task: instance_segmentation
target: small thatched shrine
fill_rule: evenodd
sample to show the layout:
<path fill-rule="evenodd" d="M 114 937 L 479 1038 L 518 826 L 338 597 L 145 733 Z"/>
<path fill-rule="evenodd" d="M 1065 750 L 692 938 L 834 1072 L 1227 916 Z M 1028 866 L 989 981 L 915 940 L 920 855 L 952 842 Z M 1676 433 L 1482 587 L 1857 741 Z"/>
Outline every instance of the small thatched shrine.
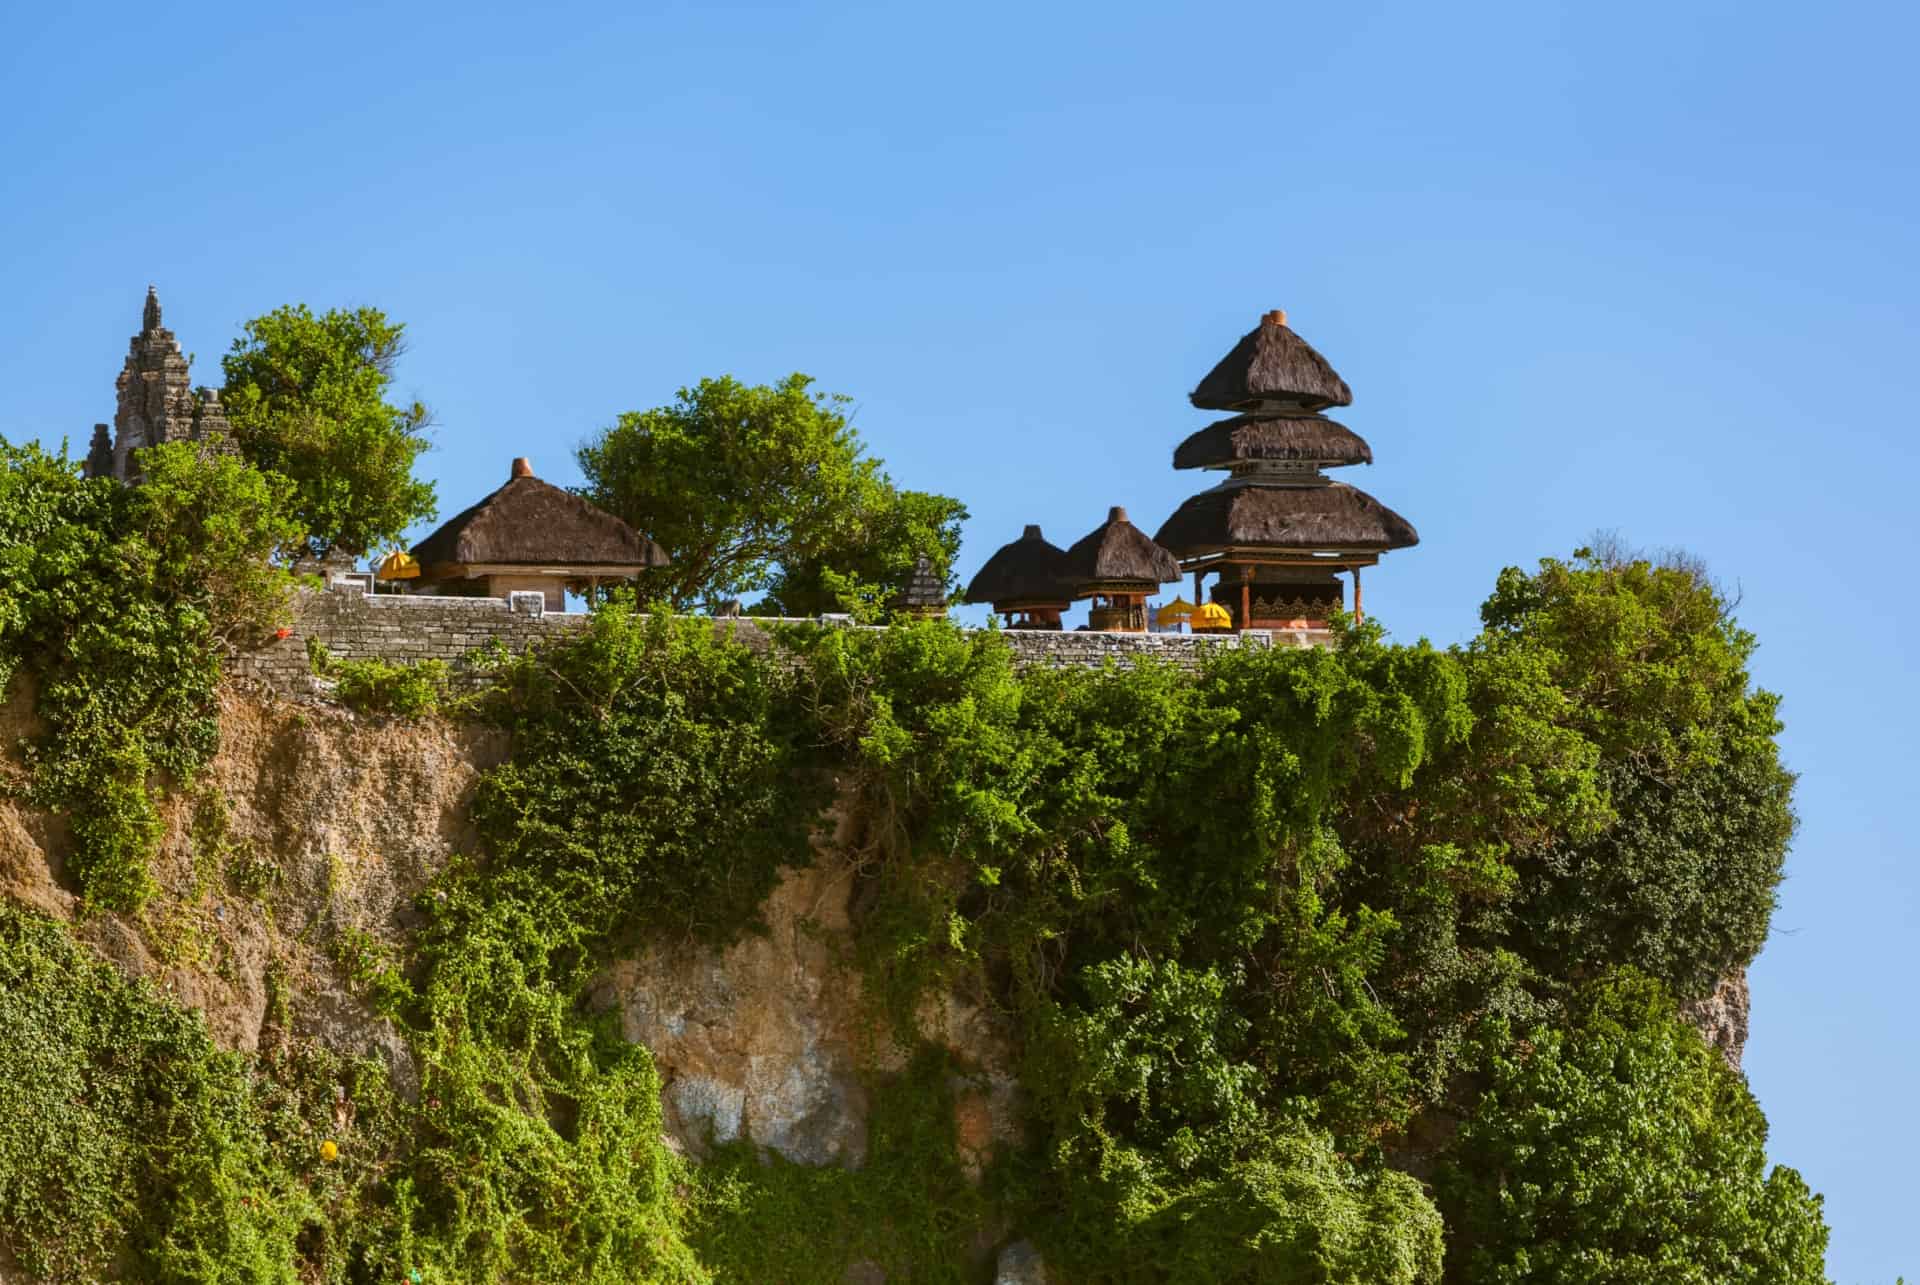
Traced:
<path fill-rule="evenodd" d="M 1344 588 L 1336 573 L 1349 572 L 1354 580 L 1354 615 L 1362 614 L 1359 568 L 1377 564 L 1380 553 L 1418 543 L 1413 526 L 1365 492 L 1324 476 L 1323 469 L 1373 462 L 1371 448 L 1355 433 L 1318 412 L 1351 403 L 1351 390 L 1323 357 L 1287 326 L 1285 312 L 1269 312 L 1200 383 L 1189 399 L 1197 408 L 1240 412 L 1195 432 L 1175 449 L 1174 467 L 1226 470 L 1229 479 L 1189 499 L 1163 524 L 1155 537 L 1194 578 L 1196 600 L 1206 603 L 1201 587 L 1208 574 L 1216 577 L 1210 601 L 1231 613 L 1235 628 L 1324 629 L 1331 613 L 1344 605 Z"/>
<path fill-rule="evenodd" d="M 931 559 L 923 555 L 917 558 L 913 569 L 904 586 L 889 604 L 893 610 L 917 618 L 939 618 L 946 614 L 949 602 L 947 584 L 934 568 Z"/>
<path fill-rule="evenodd" d="M 1183 570 L 1173 554 L 1132 525 L 1123 506 L 1112 507 L 1106 522 L 1074 544 L 1066 553 L 1063 568 L 1074 598 L 1092 598 L 1088 627 L 1094 631 L 1146 632 L 1148 627 L 1146 600 L 1163 583 L 1180 580 Z"/>
<path fill-rule="evenodd" d="M 1040 525 L 1028 524 L 1021 538 L 997 549 L 968 585 L 962 600 L 969 604 L 990 604 L 1008 628 L 1059 631 L 1062 627 L 1061 616 L 1075 596 L 1066 571 L 1066 552 L 1043 538 Z"/>
<path fill-rule="evenodd" d="M 503 598 L 512 592 L 537 590 L 545 594 L 547 610 L 563 611 L 566 591 L 584 592 L 606 583 L 631 579 L 646 569 L 668 565 L 668 555 L 648 537 L 577 495 L 536 478 L 527 459 L 514 459 L 509 482 L 450 520 L 410 550 L 420 574 L 409 582 L 410 593 Z"/>

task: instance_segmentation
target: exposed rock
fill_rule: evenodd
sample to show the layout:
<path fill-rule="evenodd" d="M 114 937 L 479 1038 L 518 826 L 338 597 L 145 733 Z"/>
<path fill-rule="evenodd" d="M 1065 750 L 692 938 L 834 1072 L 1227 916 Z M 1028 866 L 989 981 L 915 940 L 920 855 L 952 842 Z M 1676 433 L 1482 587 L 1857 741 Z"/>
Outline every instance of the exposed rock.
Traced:
<path fill-rule="evenodd" d="M 221 750 L 204 775 L 208 799 L 224 799 L 226 838 L 212 850 L 194 831 L 195 797 L 166 802 L 167 836 L 155 870 L 163 892 L 141 916 L 77 915 L 78 901 L 63 881 L 67 826 L 58 818 L 0 798 L 0 892 L 68 921 L 101 954 L 204 1012 L 215 1039 L 225 1047 L 248 1050 L 285 1038 L 311 1038 L 338 1052 L 382 1058 L 410 1093 L 418 1076 L 401 1034 L 356 995 L 331 950 L 351 930 L 377 946 L 399 944 L 413 918 L 412 901 L 455 853 L 478 851 L 466 810 L 473 784 L 507 749 L 502 733 L 442 722 L 379 719 L 305 701 L 264 700 L 229 692 L 222 697 Z M 611 966 L 596 983 L 595 1000 L 619 1012 L 627 1036 L 651 1048 L 662 1078 L 668 1141 L 697 1156 L 713 1141 L 745 1139 L 801 1163 L 861 1165 L 867 1151 L 868 1086 L 873 1076 L 902 1070 L 904 1057 L 871 1019 L 856 975 L 835 958 L 833 943 L 848 936 L 852 874 L 824 844 L 815 867 L 787 873 L 762 910 L 770 931 L 721 951 L 661 950 Z M 978 1176 L 995 1146 L 1017 1140 L 1018 1101 L 1008 1032 L 997 1015 L 957 995 L 929 999 L 918 1016 L 924 1034 L 956 1052 L 967 1073 L 955 1078 L 957 1140 L 969 1172 Z M 17 687 L 0 718 L 9 745 L 31 731 L 31 702 Z M 257 900 L 228 878 L 235 868 L 252 872 Z"/>
<path fill-rule="evenodd" d="M 994 1285 L 1046 1285 L 1050 1278 L 1039 1253 L 1029 1240 L 1021 1239 L 1006 1246 L 999 1254 Z"/>
<path fill-rule="evenodd" d="M 466 820 L 466 800 L 480 771 L 502 758 L 506 742 L 498 732 L 440 723 L 367 719 L 333 708 L 255 701 L 227 693 L 221 700 L 221 750 L 202 776 L 202 788 L 163 804 L 166 835 L 154 871 L 162 891 L 139 917 L 77 914 L 79 900 L 63 883 L 69 842 L 63 822 L 14 801 L 0 801 L 0 892 L 73 924 L 75 934 L 131 975 L 144 977 L 204 1014 L 215 1040 L 229 1049 L 256 1050 L 269 1026 L 269 984 L 282 988 L 288 1025 L 272 1035 L 314 1039 L 340 1053 L 381 1057 L 406 1092 L 418 1077 L 400 1033 L 353 994 L 329 950 L 344 930 L 360 930 L 376 941 L 396 941 L 412 914 L 411 900 L 456 851 L 473 851 L 477 841 Z M 194 834 L 195 811 L 216 797 L 225 803 L 225 838 L 212 845 Z M 18 693 L 0 718 L 10 743 L 28 726 Z M 232 887 L 229 874 L 244 866 L 258 877 L 258 900 Z"/>
<path fill-rule="evenodd" d="M 626 1037 L 651 1048 L 664 1085 L 663 1106 L 669 1140 L 692 1155 L 703 1155 L 709 1141 L 723 1143 L 745 1138 L 799 1163 L 859 1166 L 866 1157 L 867 1094 L 861 1071 L 877 1059 L 864 1054 L 876 1042 L 865 1021 L 858 980 L 834 962 L 824 935 L 847 930 L 848 873 L 826 860 L 813 869 L 788 872 L 762 911 L 770 931 L 718 952 L 655 952 L 610 967 L 596 987 L 596 1001 L 619 1009 Z"/>
<path fill-rule="evenodd" d="M 1750 992 L 1745 968 L 1739 968 L 1724 976 L 1708 996 L 1681 1004 L 1681 1015 L 1697 1029 L 1708 1044 L 1720 1051 L 1734 1071 L 1741 1071 L 1744 1048 L 1749 1032 L 1750 1008 Z"/>

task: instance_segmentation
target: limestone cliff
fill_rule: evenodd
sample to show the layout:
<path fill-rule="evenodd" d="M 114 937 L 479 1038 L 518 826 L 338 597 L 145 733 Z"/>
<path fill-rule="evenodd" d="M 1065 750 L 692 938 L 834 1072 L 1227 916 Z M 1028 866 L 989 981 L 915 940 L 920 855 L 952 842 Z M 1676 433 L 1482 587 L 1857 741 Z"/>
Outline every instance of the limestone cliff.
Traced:
<path fill-rule="evenodd" d="M 228 694 L 221 708 L 221 748 L 198 789 L 167 802 L 168 832 L 157 873 L 164 891 L 141 916 L 85 915 L 59 877 L 68 842 L 59 818 L 0 800 L 0 892 L 71 922 L 78 936 L 133 975 L 146 976 L 203 1013 L 218 1042 L 250 1051 L 275 1038 L 313 1039 L 341 1053 L 382 1057 L 405 1089 L 419 1079 L 401 1035 L 354 994 L 332 947 L 350 930 L 398 944 L 414 916 L 412 901 L 451 858 L 477 846 L 465 807 L 477 777 L 507 753 L 503 734 L 471 725 L 364 718 L 333 705 Z M 669 1143 L 689 1153 L 742 1136 L 802 1163 L 860 1165 L 866 1150 L 865 1071 L 897 1069 L 900 1053 L 865 1020 L 857 978 L 836 962 L 832 942 L 848 928 L 849 874 L 826 850 L 816 867 L 789 872 L 763 909 L 768 931 L 721 951 L 663 951 L 617 962 L 600 976 L 593 998 L 620 1013 L 627 1035 L 652 1049 L 662 1078 Z M 979 1159 L 1012 1128 L 1014 1092 L 1005 1037 L 987 1015 L 954 999 L 924 1014 L 926 1029 L 979 1071 L 956 1089 L 956 1127 L 964 1153 Z M 9 746 L 30 730 L 24 691 L 0 715 L 0 735 Z"/>

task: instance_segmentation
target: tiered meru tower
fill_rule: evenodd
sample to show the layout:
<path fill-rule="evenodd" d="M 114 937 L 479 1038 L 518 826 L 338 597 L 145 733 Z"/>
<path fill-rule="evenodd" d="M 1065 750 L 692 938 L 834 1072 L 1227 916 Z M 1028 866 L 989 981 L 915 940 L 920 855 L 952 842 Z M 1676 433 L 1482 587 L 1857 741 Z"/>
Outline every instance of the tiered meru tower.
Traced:
<path fill-rule="evenodd" d="M 144 304 L 142 329 L 130 342 L 129 354 L 116 383 L 117 405 L 111 440 L 106 424 L 95 424 L 85 468 L 88 477 L 111 476 L 125 482 L 138 481 L 138 469 L 130 454 L 141 448 L 169 442 L 193 441 L 212 451 L 233 451 L 228 423 L 215 389 L 192 389 L 188 364 L 172 331 L 163 326 L 160 304 L 151 285 Z"/>
<path fill-rule="evenodd" d="M 1203 581 L 1213 574 L 1212 601 L 1228 610 L 1239 629 L 1321 629 L 1345 600 L 1338 572 L 1351 572 L 1354 582 L 1353 614 L 1361 616 L 1360 568 L 1377 564 L 1380 553 L 1419 542 L 1412 525 L 1363 491 L 1324 476 L 1323 469 L 1372 462 L 1372 450 L 1361 437 L 1318 412 L 1351 403 L 1351 390 L 1324 358 L 1287 326 L 1285 312 L 1272 311 L 1200 383 L 1189 399 L 1199 409 L 1239 412 L 1191 434 L 1174 452 L 1174 467 L 1227 470 L 1228 479 L 1186 501 L 1160 528 L 1154 541 L 1177 556 L 1182 570 L 1192 574 L 1196 601 L 1203 601 Z"/>

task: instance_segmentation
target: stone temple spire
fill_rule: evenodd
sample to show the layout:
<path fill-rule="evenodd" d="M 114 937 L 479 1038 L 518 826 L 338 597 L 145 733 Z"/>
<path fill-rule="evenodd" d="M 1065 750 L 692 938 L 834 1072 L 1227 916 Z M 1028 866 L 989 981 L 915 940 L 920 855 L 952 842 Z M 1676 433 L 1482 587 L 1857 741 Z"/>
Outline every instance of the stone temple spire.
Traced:
<path fill-rule="evenodd" d="M 97 433 L 86 464 L 89 476 L 110 475 L 129 483 L 139 480 L 133 451 L 170 442 L 192 441 L 204 443 L 207 450 L 232 451 L 224 412 L 209 389 L 196 394 L 191 385 L 189 364 L 172 332 L 164 326 L 156 289 L 150 285 L 144 302 L 141 331 L 131 339 L 128 354 L 116 384 L 117 402 L 111 452 L 102 451 L 104 433 Z"/>

